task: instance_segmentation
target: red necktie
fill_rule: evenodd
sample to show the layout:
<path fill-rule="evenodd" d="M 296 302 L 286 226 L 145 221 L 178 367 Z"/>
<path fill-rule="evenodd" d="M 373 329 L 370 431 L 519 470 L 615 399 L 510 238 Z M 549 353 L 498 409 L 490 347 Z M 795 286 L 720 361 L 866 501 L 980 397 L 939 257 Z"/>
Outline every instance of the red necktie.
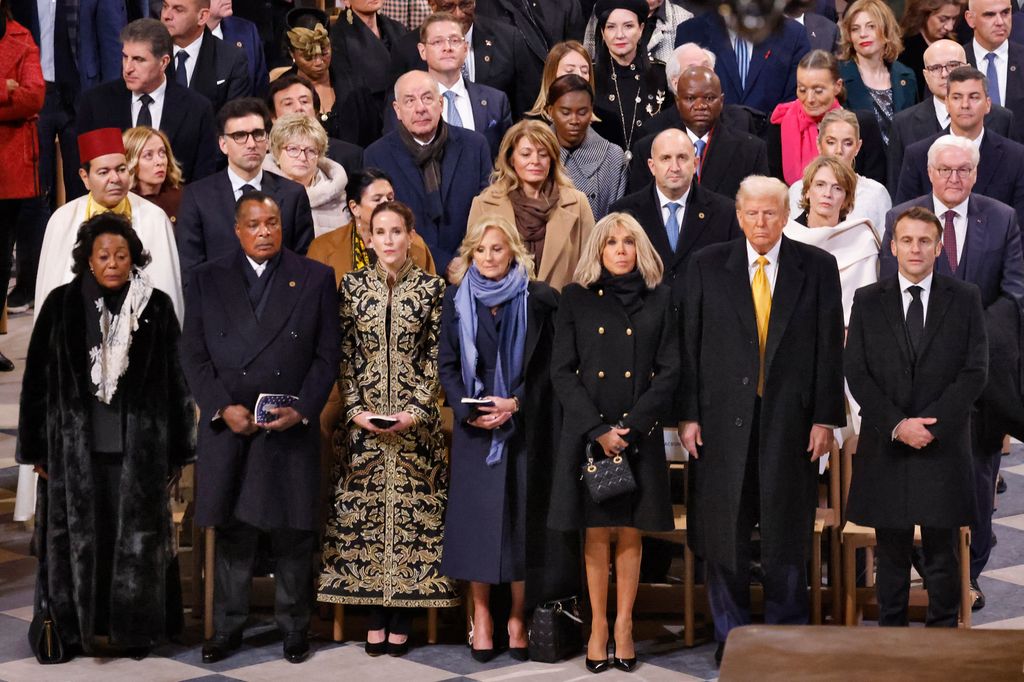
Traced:
<path fill-rule="evenodd" d="M 955 230 L 953 220 L 957 213 L 953 210 L 949 210 L 944 213 L 945 223 L 943 234 L 943 249 L 950 267 L 950 271 L 955 274 L 958 266 L 957 257 L 957 244 Z"/>

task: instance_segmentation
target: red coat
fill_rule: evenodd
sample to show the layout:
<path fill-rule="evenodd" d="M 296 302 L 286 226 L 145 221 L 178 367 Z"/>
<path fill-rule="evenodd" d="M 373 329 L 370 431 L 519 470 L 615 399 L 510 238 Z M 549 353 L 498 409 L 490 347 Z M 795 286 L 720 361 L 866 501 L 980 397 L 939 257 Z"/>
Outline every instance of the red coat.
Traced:
<path fill-rule="evenodd" d="M 39 195 L 38 162 L 39 155 L 36 122 L 44 101 L 45 87 L 40 64 L 40 55 L 29 31 L 9 18 L 4 36 L 0 40 L 0 161 L 0 199 L 26 198 Z M 8 78 L 17 81 L 20 86 L 10 93 L 6 85 Z"/>

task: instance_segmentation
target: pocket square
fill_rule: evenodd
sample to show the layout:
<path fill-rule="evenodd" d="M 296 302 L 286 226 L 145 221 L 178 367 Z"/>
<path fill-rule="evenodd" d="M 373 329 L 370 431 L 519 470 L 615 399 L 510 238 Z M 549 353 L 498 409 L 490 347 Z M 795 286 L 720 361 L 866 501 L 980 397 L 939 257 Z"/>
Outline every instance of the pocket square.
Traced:
<path fill-rule="evenodd" d="M 216 82 L 216 85 L 219 86 L 225 83 L 226 81 L 226 79 L 221 79 Z"/>

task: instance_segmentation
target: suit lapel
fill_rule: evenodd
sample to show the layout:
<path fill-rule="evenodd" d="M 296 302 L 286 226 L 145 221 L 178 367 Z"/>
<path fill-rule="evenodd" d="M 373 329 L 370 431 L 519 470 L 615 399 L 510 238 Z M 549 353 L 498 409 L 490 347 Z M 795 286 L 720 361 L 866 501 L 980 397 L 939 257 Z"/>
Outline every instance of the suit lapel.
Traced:
<path fill-rule="evenodd" d="M 178 96 L 179 91 L 184 90 L 172 79 L 168 79 L 164 99 L 163 108 L 161 113 L 160 128 L 168 137 L 173 143 L 176 139 L 176 135 L 184 121 L 185 109 L 177 104 L 180 100 Z"/>
<path fill-rule="evenodd" d="M 567 209 L 576 205 L 578 200 L 575 194 L 563 194 L 557 206 L 548 220 L 540 270 L 537 276 L 539 280 L 546 280 L 563 258 L 568 256 L 571 249 L 567 246 L 576 240 L 576 232 L 579 228 L 576 224 L 577 211 Z M 566 269 L 571 276 L 572 267 Z"/>
<path fill-rule="evenodd" d="M 213 189 L 219 203 L 218 211 L 220 215 L 220 224 L 229 226 L 229 230 L 233 230 L 235 224 L 234 215 L 235 198 L 230 179 L 227 174 L 227 169 L 217 174 L 216 187 Z M 264 184 L 270 173 L 264 172 Z"/>
<path fill-rule="evenodd" d="M 972 281 L 968 277 L 974 274 L 975 262 L 980 259 L 985 252 L 985 237 L 987 226 L 987 217 L 984 211 L 978 209 L 973 193 L 969 200 L 967 213 L 966 228 L 966 233 L 961 257 L 958 262 L 956 278 L 966 281 Z M 945 260 L 941 256 L 939 260 Z"/>
<path fill-rule="evenodd" d="M 953 297 L 949 290 L 947 283 L 940 278 L 933 277 L 926 318 L 925 327 L 922 338 L 921 348 L 917 352 L 917 359 L 924 357 L 941 324 L 946 312 Z"/>
<path fill-rule="evenodd" d="M 744 96 L 753 91 L 758 77 L 762 71 L 771 54 L 775 41 L 770 38 L 761 43 L 753 46 L 748 71 L 744 92 Z"/>
<path fill-rule="evenodd" d="M 883 312 L 907 365 L 913 365 L 914 359 L 907 339 L 903 309 L 902 295 L 898 283 L 897 276 L 891 276 L 883 285 L 881 293 L 881 304 Z"/>
<path fill-rule="evenodd" d="M 479 22 L 475 20 L 474 25 L 472 44 L 474 57 L 475 77 L 475 82 L 480 83 L 490 83 L 490 78 L 491 63 L 493 60 L 493 36 L 484 30 L 482 30 Z"/>
<path fill-rule="evenodd" d="M 512 23 L 523 37 L 525 42 L 529 48 L 542 62 L 546 60 L 548 48 L 542 35 L 538 31 L 530 30 L 535 27 L 539 30 L 534 17 L 526 15 L 522 3 L 515 0 L 496 0 L 514 18 Z"/>
<path fill-rule="evenodd" d="M 915 127 L 923 134 L 918 139 L 929 137 L 938 133 L 942 132 L 937 117 L 933 98 L 930 94 L 922 106 L 914 113 Z"/>
<path fill-rule="evenodd" d="M 802 259 L 788 238 L 783 235 L 779 256 L 778 269 L 772 301 L 765 355 L 765 375 L 767 376 L 771 366 L 773 357 L 781 341 L 798 302 L 805 277 Z"/>
<path fill-rule="evenodd" d="M 742 95 L 743 91 L 736 59 L 736 54 L 722 20 L 712 17 L 709 22 L 709 49 L 714 53 L 722 57 L 717 60 L 715 70 L 723 81 L 727 81 L 729 85 L 723 84 L 722 91 L 728 91 L 729 86 L 736 92 Z M 748 84 L 750 81 L 750 74 L 748 70 Z"/>
<path fill-rule="evenodd" d="M 287 250 L 282 250 L 281 257 L 269 289 L 266 306 L 259 321 L 254 343 L 248 349 L 244 364 L 248 364 L 278 337 L 281 329 L 289 320 L 292 312 L 296 307 L 305 282 L 306 273 L 299 262 L 297 257 Z"/>
<path fill-rule="evenodd" d="M 731 146 L 729 142 L 734 139 L 729 128 L 719 122 L 713 126 L 707 146 L 704 152 L 704 158 L 701 168 L 700 183 L 705 184 L 709 178 L 715 178 L 721 176 L 726 168 L 732 161 L 726 157 Z"/>
<path fill-rule="evenodd" d="M 402 143 L 399 133 L 396 131 L 388 134 L 386 138 L 391 148 L 391 157 L 397 160 L 396 166 L 404 181 L 395 183 L 396 187 L 400 186 L 413 192 L 422 200 L 425 196 L 423 179 L 415 165 L 411 155 Z"/>
<path fill-rule="evenodd" d="M 705 204 L 703 193 L 695 181 L 691 187 L 684 215 L 682 231 L 676 252 L 673 254 L 672 265 L 686 257 L 698 242 L 708 223 L 708 210 Z"/>
<path fill-rule="evenodd" d="M 442 161 L 441 184 L 441 197 L 443 201 L 447 199 L 450 190 L 454 182 L 455 177 L 458 171 L 459 160 L 462 153 L 463 145 L 455 142 L 452 133 L 455 127 L 449 127 L 449 138 L 444 151 L 444 155 Z"/>
<path fill-rule="evenodd" d="M 132 112 L 132 94 L 124 84 L 122 79 L 122 87 L 117 90 L 116 101 L 112 103 L 112 110 L 116 112 L 117 120 L 117 125 L 123 130 L 133 127 Z M 167 109 L 165 95 L 165 102 L 164 109 Z"/>
<path fill-rule="evenodd" d="M 211 101 L 215 103 L 217 90 L 216 77 L 216 44 L 217 38 L 210 33 L 209 29 L 204 29 L 203 37 L 192 78 L 189 87 L 207 96 Z"/>
<path fill-rule="evenodd" d="M 653 182 L 646 187 L 645 193 L 647 200 L 643 202 L 642 211 L 644 215 L 636 215 L 637 219 L 645 229 L 652 244 L 668 270 L 670 262 L 674 255 L 668 240 L 666 228 L 663 220 L 659 198 Z"/>
<path fill-rule="evenodd" d="M 993 138 L 994 133 L 988 132 L 983 137 L 979 150 L 981 160 L 979 164 L 976 182 L 976 187 L 989 187 L 993 177 L 1001 165 L 1001 160 L 1004 150 L 1004 146 L 997 140 Z"/>
<path fill-rule="evenodd" d="M 747 261 L 746 239 L 737 239 L 726 262 L 727 275 L 726 279 L 734 306 L 740 321 L 743 330 L 756 344 L 757 336 L 756 320 Z"/>
<path fill-rule="evenodd" d="M 217 279 L 217 291 L 222 303 L 224 311 L 232 329 L 236 329 L 243 338 L 247 352 L 256 346 L 260 339 L 259 323 L 254 314 L 248 296 L 244 268 L 251 268 L 243 252 L 238 250 L 233 266 L 219 271 Z M 249 360 L 248 353 L 242 364 L 247 364 Z"/>
<path fill-rule="evenodd" d="M 465 80 L 467 91 L 469 97 L 474 118 L 474 129 L 478 132 L 483 133 L 487 130 L 488 120 L 488 110 L 486 106 L 486 100 L 483 99 L 481 94 L 475 84 Z"/>

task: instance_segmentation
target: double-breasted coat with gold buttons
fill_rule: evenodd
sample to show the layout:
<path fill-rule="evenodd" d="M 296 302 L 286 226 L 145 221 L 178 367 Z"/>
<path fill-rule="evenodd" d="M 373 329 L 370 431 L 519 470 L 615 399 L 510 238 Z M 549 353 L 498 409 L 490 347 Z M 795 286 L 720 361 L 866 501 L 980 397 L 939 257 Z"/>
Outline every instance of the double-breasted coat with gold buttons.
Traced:
<path fill-rule="evenodd" d="M 678 319 L 674 311 L 669 288 L 663 285 L 644 291 L 642 308 L 630 314 L 616 296 L 597 283 L 588 288 L 572 283 L 565 288 L 557 317 L 551 376 L 563 408 L 563 423 L 555 466 L 549 524 L 552 528 L 575 529 L 587 527 L 633 527 L 650 531 L 666 531 L 673 527 L 661 418 L 672 401 L 679 381 L 681 358 L 678 343 Z M 594 504 L 580 479 L 587 444 L 619 422 L 631 430 L 626 439 L 636 446 L 628 457 L 639 489 L 633 494 Z"/>

